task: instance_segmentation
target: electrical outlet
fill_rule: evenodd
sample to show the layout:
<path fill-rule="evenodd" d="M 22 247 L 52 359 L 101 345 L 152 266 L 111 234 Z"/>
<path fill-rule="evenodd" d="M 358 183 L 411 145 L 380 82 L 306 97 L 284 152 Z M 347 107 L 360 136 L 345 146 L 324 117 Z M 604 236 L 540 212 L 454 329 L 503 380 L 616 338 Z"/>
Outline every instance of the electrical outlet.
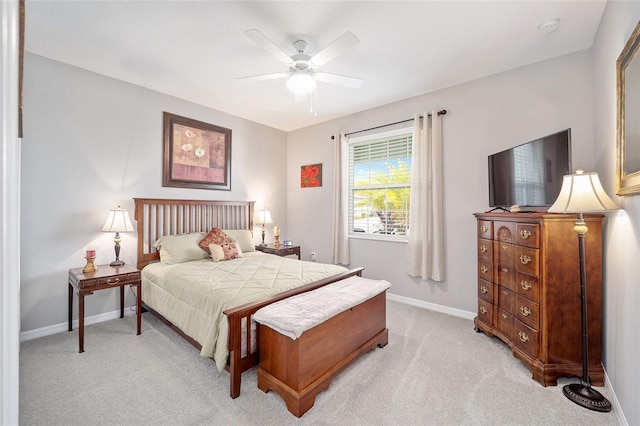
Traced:
<path fill-rule="evenodd" d="M 316 260 L 316 253 L 314 252 L 312 252 L 309 258 L 309 259 L 311 262 L 315 262 Z"/>

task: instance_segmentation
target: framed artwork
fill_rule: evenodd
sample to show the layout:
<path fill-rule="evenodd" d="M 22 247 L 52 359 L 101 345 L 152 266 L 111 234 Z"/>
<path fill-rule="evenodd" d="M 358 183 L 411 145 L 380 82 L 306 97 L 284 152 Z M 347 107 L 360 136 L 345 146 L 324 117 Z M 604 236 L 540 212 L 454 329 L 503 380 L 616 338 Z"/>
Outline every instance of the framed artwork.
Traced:
<path fill-rule="evenodd" d="M 163 186 L 203 189 L 230 190 L 231 162 L 231 130 L 211 124 L 165 112 L 163 112 L 163 137 L 164 141 L 163 158 Z"/>
<path fill-rule="evenodd" d="M 314 187 L 322 187 L 322 164 L 315 164 L 309 165 L 301 166 L 301 188 Z"/>
<path fill-rule="evenodd" d="M 640 194 L 640 96 L 640 58 L 637 54 L 640 47 L 640 21 L 632 33 L 616 63 L 617 91 L 617 139 L 616 152 L 617 156 L 616 177 L 616 194 L 621 195 Z"/>

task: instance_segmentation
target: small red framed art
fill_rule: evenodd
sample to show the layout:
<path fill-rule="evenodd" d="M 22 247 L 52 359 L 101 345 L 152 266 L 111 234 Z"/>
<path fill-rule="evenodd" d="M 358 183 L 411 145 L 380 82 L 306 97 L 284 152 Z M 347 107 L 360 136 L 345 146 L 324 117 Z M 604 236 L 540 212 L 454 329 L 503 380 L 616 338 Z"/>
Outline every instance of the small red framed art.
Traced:
<path fill-rule="evenodd" d="M 315 164 L 309 165 L 301 166 L 301 188 L 314 187 L 322 187 L 322 164 Z"/>

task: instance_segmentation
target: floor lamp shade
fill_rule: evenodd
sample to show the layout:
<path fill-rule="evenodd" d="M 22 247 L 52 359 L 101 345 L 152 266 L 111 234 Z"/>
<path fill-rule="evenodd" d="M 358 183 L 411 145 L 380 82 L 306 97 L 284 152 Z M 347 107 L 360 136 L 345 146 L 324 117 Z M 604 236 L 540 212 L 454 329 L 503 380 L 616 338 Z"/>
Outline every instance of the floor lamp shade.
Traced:
<path fill-rule="evenodd" d="M 612 210 L 616 210 L 620 208 L 607 194 L 604 190 L 601 184 L 597 173 L 584 173 L 579 168 L 576 174 L 565 175 L 560 193 L 553 205 L 548 210 L 548 212 L 557 213 L 585 213 L 604 212 Z"/>
<path fill-rule="evenodd" d="M 121 209 L 119 205 L 118 208 L 110 210 L 106 222 L 102 229 L 103 232 L 115 232 L 114 242 L 115 244 L 115 253 L 116 259 L 110 265 L 115 267 L 124 265 L 124 262 L 119 259 L 120 249 L 120 243 L 121 239 L 119 233 L 122 232 L 132 232 L 134 229 L 129 217 L 127 210 Z"/>
<path fill-rule="evenodd" d="M 582 372 L 581 382 L 563 386 L 563 392 L 566 397 L 575 403 L 589 409 L 596 411 L 607 412 L 611 410 L 611 403 L 601 394 L 591 386 L 588 370 L 588 327 L 585 255 L 585 248 L 584 237 L 588 230 L 587 226 L 584 220 L 583 213 L 594 213 L 615 210 L 620 208 L 605 192 L 599 180 L 597 173 L 585 173 L 579 168 L 575 174 L 565 175 L 560 193 L 553 205 L 547 211 L 551 213 L 578 213 L 574 229 L 578 237 L 580 264 L 581 321 L 582 325 Z"/>

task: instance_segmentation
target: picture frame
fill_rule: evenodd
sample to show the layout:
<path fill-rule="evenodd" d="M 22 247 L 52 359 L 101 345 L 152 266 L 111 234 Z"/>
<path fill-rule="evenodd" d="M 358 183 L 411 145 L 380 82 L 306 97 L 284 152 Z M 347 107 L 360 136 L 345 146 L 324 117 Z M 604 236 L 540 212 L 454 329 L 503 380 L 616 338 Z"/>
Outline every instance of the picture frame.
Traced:
<path fill-rule="evenodd" d="M 229 129 L 167 112 L 163 112 L 163 186 L 215 190 L 231 190 L 231 147 L 232 131 Z"/>
<path fill-rule="evenodd" d="M 322 187 L 322 163 L 318 164 L 306 165 L 301 166 L 301 188 L 316 187 Z"/>
<path fill-rule="evenodd" d="M 616 148 L 616 195 L 630 195 L 640 193 L 640 99 L 637 95 L 640 91 L 640 58 L 637 54 L 640 47 L 640 23 L 639 21 L 616 62 L 617 97 Z"/>

